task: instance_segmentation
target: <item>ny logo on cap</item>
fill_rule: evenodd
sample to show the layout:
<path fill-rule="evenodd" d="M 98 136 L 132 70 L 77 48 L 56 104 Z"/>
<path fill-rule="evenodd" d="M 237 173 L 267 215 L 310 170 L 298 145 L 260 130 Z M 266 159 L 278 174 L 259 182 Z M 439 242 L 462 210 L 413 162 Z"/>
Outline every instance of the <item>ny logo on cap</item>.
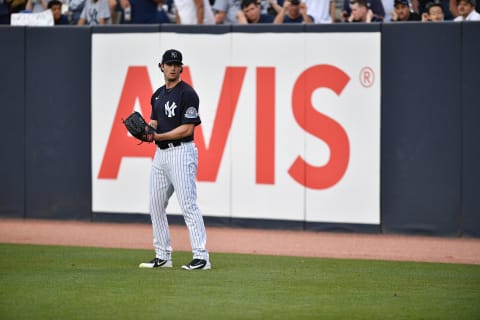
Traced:
<path fill-rule="evenodd" d="M 165 51 L 162 57 L 162 63 L 176 63 L 182 65 L 182 54 L 177 50 L 172 49 Z"/>

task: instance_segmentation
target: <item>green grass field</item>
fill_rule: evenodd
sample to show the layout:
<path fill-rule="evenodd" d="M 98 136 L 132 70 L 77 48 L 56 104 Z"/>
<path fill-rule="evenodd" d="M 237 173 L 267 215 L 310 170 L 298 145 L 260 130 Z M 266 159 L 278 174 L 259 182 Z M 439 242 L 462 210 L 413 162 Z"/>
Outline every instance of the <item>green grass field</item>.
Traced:
<path fill-rule="evenodd" d="M 243 319 L 480 319 L 480 265 L 466 265 L 305 258 L 211 253 L 212 270 L 191 272 L 180 269 L 180 265 L 191 260 L 191 254 L 186 252 L 174 253 L 174 269 L 138 269 L 138 263 L 152 258 L 152 250 L 136 250 L 0 244 L 0 319 Z"/>

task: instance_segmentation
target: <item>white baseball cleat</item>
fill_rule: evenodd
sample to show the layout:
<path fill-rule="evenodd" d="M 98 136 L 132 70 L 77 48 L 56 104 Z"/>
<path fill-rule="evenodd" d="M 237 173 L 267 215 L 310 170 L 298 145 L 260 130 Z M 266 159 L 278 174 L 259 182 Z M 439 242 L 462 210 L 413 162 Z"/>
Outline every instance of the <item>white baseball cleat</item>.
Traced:
<path fill-rule="evenodd" d="M 185 265 L 182 266 L 182 269 L 189 270 L 206 270 L 211 269 L 211 266 L 210 261 L 205 260 L 201 259 L 193 259 L 189 264 Z"/>
<path fill-rule="evenodd" d="M 172 266 L 172 261 L 170 260 L 164 260 L 157 258 L 155 258 L 150 261 L 151 262 L 140 263 L 139 268 L 171 268 Z"/>

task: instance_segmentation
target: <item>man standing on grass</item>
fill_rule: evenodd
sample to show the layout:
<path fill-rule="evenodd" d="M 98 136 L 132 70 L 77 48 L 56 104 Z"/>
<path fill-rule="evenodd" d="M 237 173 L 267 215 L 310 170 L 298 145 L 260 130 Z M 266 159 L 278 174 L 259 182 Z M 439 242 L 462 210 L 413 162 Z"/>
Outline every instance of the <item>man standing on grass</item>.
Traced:
<path fill-rule="evenodd" d="M 151 261 L 139 264 L 139 268 L 159 268 L 172 267 L 172 249 L 166 211 L 169 199 L 175 191 L 179 203 L 188 229 L 193 256 L 193 261 L 181 267 L 186 270 L 207 270 L 211 268 L 208 251 L 206 249 L 206 232 L 202 215 L 197 203 L 196 175 L 198 164 L 198 153 L 194 140 L 194 128 L 201 123 L 199 112 L 199 97 L 193 88 L 188 84 L 180 79 L 183 68 L 182 55 L 178 50 L 170 49 L 164 53 L 159 67 L 164 76 L 165 84 L 154 92 L 151 98 L 152 111 L 150 125 L 157 130 L 153 138 L 157 146 L 151 169 L 150 188 L 150 210 L 153 232 L 153 240 L 156 256 Z"/>

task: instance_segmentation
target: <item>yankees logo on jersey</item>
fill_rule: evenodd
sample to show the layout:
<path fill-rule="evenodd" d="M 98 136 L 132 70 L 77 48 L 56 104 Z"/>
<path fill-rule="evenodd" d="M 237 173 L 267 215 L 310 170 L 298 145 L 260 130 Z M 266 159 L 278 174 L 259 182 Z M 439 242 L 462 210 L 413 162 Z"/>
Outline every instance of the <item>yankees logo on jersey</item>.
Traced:
<path fill-rule="evenodd" d="M 169 118 L 171 118 L 175 116 L 175 110 L 177 107 L 177 106 L 174 101 L 170 106 L 170 102 L 168 100 L 165 104 L 165 115 Z"/>
<path fill-rule="evenodd" d="M 160 88 L 153 94 L 151 99 L 152 109 L 152 114 L 151 119 L 158 121 L 157 129 L 159 133 L 169 131 L 182 124 L 189 123 L 200 124 L 200 119 L 198 111 L 199 104 L 199 100 L 198 96 L 191 86 L 182 81 L 171 90 L 166 90 L 165 86 Z M 188 140 L 193 140 L 193 137 L 188 137 Z"/>

